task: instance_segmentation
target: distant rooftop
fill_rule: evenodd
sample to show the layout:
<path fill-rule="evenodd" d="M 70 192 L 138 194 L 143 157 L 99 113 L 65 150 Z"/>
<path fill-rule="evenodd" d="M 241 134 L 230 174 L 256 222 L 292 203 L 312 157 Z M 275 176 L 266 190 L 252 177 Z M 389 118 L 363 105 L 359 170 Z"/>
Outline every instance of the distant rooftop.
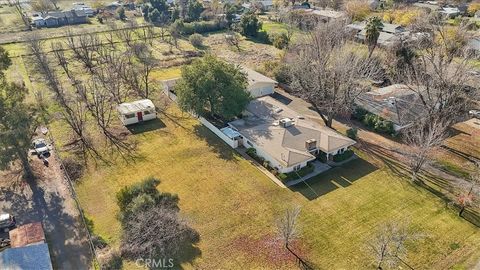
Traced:
<path fill-rule="evenodd" d="M 34 269 L 49 270 L 53 269 L 47 243 L 42 243 L 40 244 L 35 244 L 27 246 L 15 248 L 8 248 L 2 252 L 0 252 L 0 263 L 1 269 L 6 270 L 23 270 Z"/>

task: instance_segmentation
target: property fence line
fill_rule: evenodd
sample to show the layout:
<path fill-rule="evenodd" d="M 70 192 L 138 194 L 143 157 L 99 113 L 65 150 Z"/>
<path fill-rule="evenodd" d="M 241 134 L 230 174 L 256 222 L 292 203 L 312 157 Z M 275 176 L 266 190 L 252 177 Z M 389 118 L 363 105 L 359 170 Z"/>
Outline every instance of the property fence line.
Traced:
<path fill-rule="evenodd" d="M 89 243 L 90 250 L 93 257 L 93 261 L 99 268 L 101 270 L 101 266 L 98 259 L 95 247 L 93 243 L 92 236 L 88 228 L 86 220 L 73 184 L 71 179 L 64 165 L 64 163 L 59 154 L 58 148 L 56 147 L 54 139 L 49 130 L 48 136 L 55 152 L 55 159 L 59 162 L 61 170 L 63 171 L 64 180 L 66 180 L 70 193 L 75 202 L 76 207 L 80 214 L 81 219 L 85 230 L 87 234 L 87 239 Z M 50 130 L 50 126 L 47 126 L 47 129 Z"/>
<path fill-rule="evenodd" d="M 206 119 L 202 117 L 198 117 L 200 122 L 207 128 L 211 131 L 226 143 L 231 147 L 234 148 L 234 149 L 238 147 L 238 140 L 235 140 L 230 138 L 219 129 L 211 123 Z"/>

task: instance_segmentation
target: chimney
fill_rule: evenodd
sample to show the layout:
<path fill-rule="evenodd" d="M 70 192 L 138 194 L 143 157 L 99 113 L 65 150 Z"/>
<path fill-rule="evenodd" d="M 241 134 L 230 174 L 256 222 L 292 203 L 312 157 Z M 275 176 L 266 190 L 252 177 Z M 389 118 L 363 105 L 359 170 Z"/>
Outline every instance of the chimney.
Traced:
<path fill-rule="evenodd" d="M 305 141 L 305 147 L 308 151 L 315 150 L 317 147 L 317 143 L 316 139 L 309 139 Z"/>

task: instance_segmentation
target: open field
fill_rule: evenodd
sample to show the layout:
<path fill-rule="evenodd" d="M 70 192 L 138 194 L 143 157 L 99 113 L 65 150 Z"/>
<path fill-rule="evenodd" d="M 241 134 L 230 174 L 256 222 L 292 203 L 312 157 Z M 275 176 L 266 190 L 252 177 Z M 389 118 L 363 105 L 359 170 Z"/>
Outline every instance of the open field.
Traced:
<path fill-rule="evenodd" d="M 200 233 L 202 239 L 198 247 L 201 253 L 192 261 L 195 267 L 215 269 L 292 268 L 291 260 L 277 261 L 270 251 L 275 236 L 275 220 L 286 207 L 298 205 L 302 207 L 300 223 L 302 233 L 299 246 L 299 254 L 322 269 L 356 269 L 373 267 L 365 247 L 378 225 L 389 220 L 411 220 L 410 230 L 422 233 L 425 237 L 408 247 L 410 251 L 405 260 L 415 268 L 431 269 L 472 266 L 480 254 L 480 232 L 473 225 L 459 218 L 438 199 L 422 189 L 416 188 L 386 169 L 379 169 L 362 160 L 358 160 L 319 176 L 309 183 L 312 187 L 300 186 L 291 190 L 279 188 L 245 160 L 240 157 L 194 119 L 182 114 L 172 105 L 165 114 L 160 114 L 161 121 L 148 124 L 145 128 L 152 131 L 133 135 L 139 142 L 139 158 L 133 163 L 127 165 L 122 162 L 109 167 L 91 168 L 76 187 L 86 214 L 94 221 L 95 231 L 114 245 L 118 245 L 121 229 L 115 215 L 118 210 L 115 201 L 115 193 L 122 187 L 139 181 L 148 176 L 158 177 L 162 181 L 159 190 L 179 194 L 181 212 Z"/>

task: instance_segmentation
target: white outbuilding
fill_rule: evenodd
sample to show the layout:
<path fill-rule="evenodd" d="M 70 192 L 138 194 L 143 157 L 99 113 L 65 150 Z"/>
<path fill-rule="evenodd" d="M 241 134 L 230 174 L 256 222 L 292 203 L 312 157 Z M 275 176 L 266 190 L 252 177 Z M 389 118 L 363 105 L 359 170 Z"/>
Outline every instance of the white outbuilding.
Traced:
<path fill-rule="evenodd" d="M 242 70 L 246 73 L 247 77 L 248 85 L 247 89 L 250 93 L 252 98 L 256 98 L 272 94 L 274 93 L 274 89 L 277 84 L 275 80 L 269 78 L 251 69 L 242 66 Z"/>
<path fill-rule="evenodd" d="M 117 111 L 119 112 L 120 120 L 125 126 L 146 121 L 155 119 L 157 117 L 155 107 L 152 101 L 148 99 L 144 99 L 131 102 L 127 103 L 123 103 L 117 106 Z"/>

